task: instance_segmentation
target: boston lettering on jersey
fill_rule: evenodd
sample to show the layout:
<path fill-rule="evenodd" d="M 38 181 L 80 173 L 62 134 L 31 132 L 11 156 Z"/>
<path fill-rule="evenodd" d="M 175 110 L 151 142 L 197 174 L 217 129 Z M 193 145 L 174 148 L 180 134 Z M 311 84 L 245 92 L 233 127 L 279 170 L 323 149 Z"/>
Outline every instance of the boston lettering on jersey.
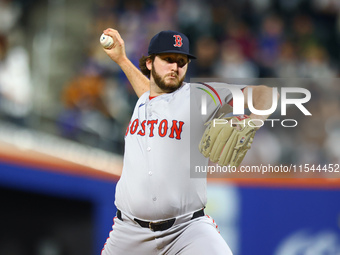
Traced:
<path fill-rule="evenodd" d="M 174 138 L 180 141 L 184 123 L 183 121 L 172 120 L 170 123 L 167 119 L 163 119 L 159 121 L 158 119 L 152 120 L 144 120 L 143 122 L 139 123 L 139 119 L 136 119 L 132 121 L 128 125 L 125 136 L 129 135 L 127 134 L 145 136 L 147 133 L 149 137 L 154 137 L 156 132 L 157 134 L 158 132 L 159 137 L 163 137 L 167 136 L 170 138 Z"/>

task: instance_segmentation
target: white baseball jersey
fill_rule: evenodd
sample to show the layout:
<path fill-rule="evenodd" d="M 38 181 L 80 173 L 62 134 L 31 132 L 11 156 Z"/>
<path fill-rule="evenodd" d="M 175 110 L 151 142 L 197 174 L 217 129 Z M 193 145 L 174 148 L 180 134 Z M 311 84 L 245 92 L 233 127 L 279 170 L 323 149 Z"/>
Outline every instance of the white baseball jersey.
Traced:
<path fill-rule="evenodd" d="M 117 208 L 137 218 L 152 221 L 168 219 L 198 210 L 206 206 L 206 178 L 190 178 L 190 158 L 195 160 L 195 164 L 202 165 L 207 165 L 208 161 L 198 150 L 198 145 L 205 129 L 204 123 L 213 117 L 220 108 L 231 100 L 232 96 L 228 88 L 215 88 L 223 104 L 208 103 L 206 115 L 202 115 L 200 97 L 192 96 L 191 100 L 196 101 L 190 103 L 190 91 L 195 89 L 195 94 L 200 95 L 205 92 L 196 88 L 204 85 L 193 83 L 184 83 L 179 89 L 172 93 L 165 94 L 149 99 L 150 91 L 144 93 L 138 100 L 125 136 L 125 147 L 123 171 L 116 188 L 116 197 L 115 204 Z M 235 85 L 241 88 L 245 86 Z M 190 147 L 191 142 L 194 147 Z M 207 83 L 213 85 L 215 83 Z"/>

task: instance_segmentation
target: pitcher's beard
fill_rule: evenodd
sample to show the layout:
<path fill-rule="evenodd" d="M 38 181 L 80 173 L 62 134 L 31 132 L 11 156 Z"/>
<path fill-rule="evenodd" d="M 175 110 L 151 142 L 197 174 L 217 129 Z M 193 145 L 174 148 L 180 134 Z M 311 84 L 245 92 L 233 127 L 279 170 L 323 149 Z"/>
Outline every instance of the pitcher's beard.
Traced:
<path fill-rule="evenodd" d="M 182 79 L 178 80 L 178 82 L 174 83 L 166 83 L 165 78 L 167 77 L 162 78 L 160 75 L 159 76 L 155 70 L 154 65 L 151 71 L 152 78 L 153 77 L 156 84 L 162 91 L 166 93 L 170 93 L 175 91 L 180 88 L 184 80 L 185 76 L 185 74 Z M 177 75 L 176 77 L 178 77 Z"/>

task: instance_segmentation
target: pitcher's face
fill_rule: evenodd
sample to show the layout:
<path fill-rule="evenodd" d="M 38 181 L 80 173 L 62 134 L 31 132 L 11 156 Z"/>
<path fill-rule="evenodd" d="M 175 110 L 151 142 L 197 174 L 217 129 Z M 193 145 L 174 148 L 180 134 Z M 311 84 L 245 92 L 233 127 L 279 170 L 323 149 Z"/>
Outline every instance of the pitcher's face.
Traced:
<path fill-rule="evenodd" d="M 154 60 L 151 64 L 151 79 L 153 79 L 155 83 L 163 92 L 168 93 L 174 92 L 176 90 L 181 86 L 184 80 L 186 74 L 189 61 L 188 57 L 184 54 L 168 53 L 162 53 L 164 54 L 157 55 Z"/>

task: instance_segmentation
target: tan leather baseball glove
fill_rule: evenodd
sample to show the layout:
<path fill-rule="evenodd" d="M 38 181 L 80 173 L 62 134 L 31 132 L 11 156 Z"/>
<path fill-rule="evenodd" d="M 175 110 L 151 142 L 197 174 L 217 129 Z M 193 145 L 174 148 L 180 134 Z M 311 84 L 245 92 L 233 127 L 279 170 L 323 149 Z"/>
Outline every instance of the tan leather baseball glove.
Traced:
<path fill-rule="evenodd" d="M 213 162 L 218 162 L 219 165 L 224 166 L 228 165 L 238 167 L 250 148 L 256 131 L 255 125 L 249 116 L 245 115 L 226 118 L 217 118 L 206 123 L 207 127 L 203 135 L 199 145 L 199 149 L 202 154 Z"/>

